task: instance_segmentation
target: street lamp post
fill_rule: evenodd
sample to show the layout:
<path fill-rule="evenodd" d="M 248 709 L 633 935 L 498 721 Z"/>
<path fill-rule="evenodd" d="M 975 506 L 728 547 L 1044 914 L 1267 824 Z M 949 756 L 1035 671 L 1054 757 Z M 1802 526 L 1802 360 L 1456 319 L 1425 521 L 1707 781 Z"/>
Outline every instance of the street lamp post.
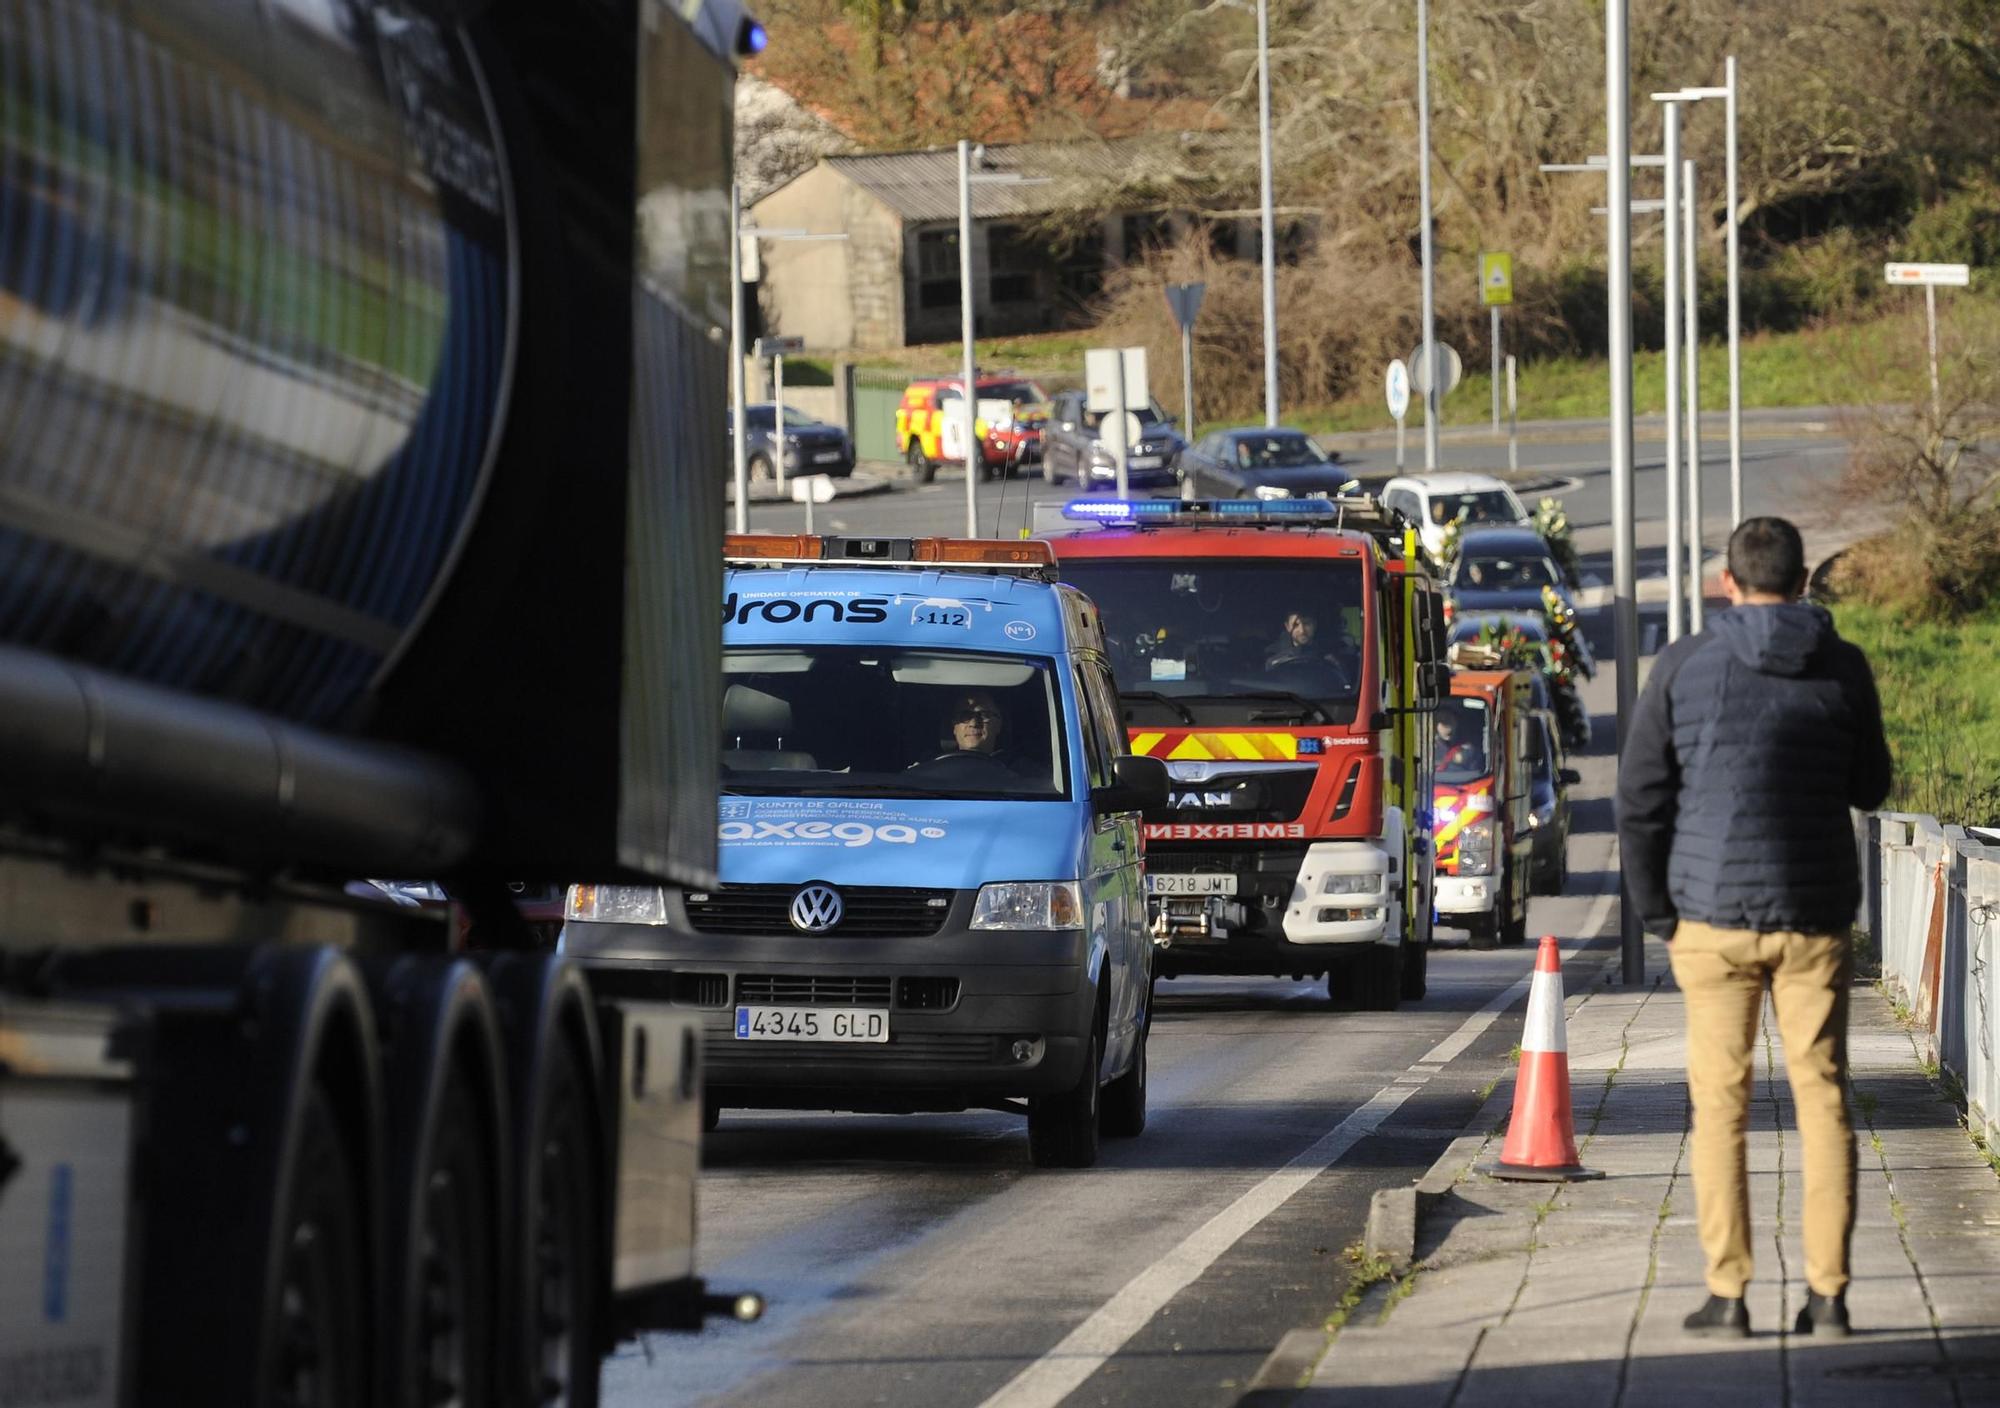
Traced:
<path fill-rule="evenodd" d="M 735 497 L 734 526 L 737 532 L 748 532 L 747 408 L 743 372 L 744 359 L 743 242 L 746 238 L 812 242 L 846 242 L 846 233 L 814 233 L 801 229 L 744 228 L 741 219 L 740 185 L 731 183 L 731 328 L 730 332 L 732 464 Z M 774 428 L 775 473 L 781 481 L 785 475 L 781 388 Z M 780 360 L 777 375 L 782 376 Z"/>
<path fill-rule="evenodd" d="M 1696 234 L 1696 163 L 1690 159 L 1683 161 L 1681 188 L 1682 199 L 1685 315 L 1687 388 L 1686 407 L 1687 498 L 1691 589 L 1690 604 L 1690 630 L 1698 634 L 1704 627 L 1702 508 L 1703 491 L 1700 422 L 1698 252 Z"/>
<path fill-rule="evenodd" d="M 1275 427 L 1279 421 L 1278 364 L 1276 330 L 1275 253 L 1271 100 L 1269 64 L 1268 0 L 1258 0 L 1256 12 L 1258 39 L 1262 285 L 1266 426 Z"/>
<path fill-rule="evenodd" d="M 1048 178 L 1024 176 L 1019 171 L 982 171 L 976 174 L 972 171 L 972 142 L 961 139 L 957 145 L 959 259 L 962 350 L 962 428 L 964 438 L 966 537 L 978 537 L 977 482 L 983 466 L 983 456 L 976 437 L 976 407 L 971 198 L 972 184 L 1044 185 Z"/>
<path fill-rule="evenodd" d="M 1422 350 L 1425 421 L 1425 470 L 1436 471 L 1439 459 L 1439 417 L 1440 395 L 1435 336 L 1435 298 L 1428 87 L 1428 0 L 1417 0 L 1418 86 L 1420 169 L 1420 251 L 1422 270 Z"/>
<path fill-rule="evenodd" d="M 1737 61 L 1733 55 L 1725 57 L 1725 80 L 1722 86 L 1692 87 L 1654 95 L 1655 99 L 1691 102 L 1719 99 L 1724 102 L 1726 126 L 1726 225 L 1729 415 L 1731 510 L 1732 531 L 1743 519 L 1740 327 L 1741 323 L 1740 292 L 1738 109 Z"/>
<path fill-rule="evenodd" d="M 1666 102 L 1664 106 L 1664 288 L 1663 327 L 1665 386 L 1665 437 L 1668 609 L 1667 637 L 1670 642 L 1680 639 L 1685 618 L 1682 521 L 1680 485 L 1680 249 L 1680 111 L 1678 103 Z"/>
<path fill-rule="evenodd" d="M 957 145 L 959 188 L 959 252 L 962 342 L 962 390 L 961 405 L 965 476 L 966 537 L 979 537 L 976 489 L 983 457 L 976 436 L 976 396 L 974 354 L 974 318 L 973 305 L 970 143 L 962 138 Z"/>
<path fill-rule="evenodd" d="M 731 291 L 731 333 L 730 337 L 731 385 L 732 469 L 735 501 L 733 518 L 734 530 L 739 534 L 748 532 L 748 494 L 746 404 L 743 371 L 743 324 L 740 184 L 731 183 L 731 238 L 730 261 Z"/>
<path fill-rule="evenodd" d="M 1605 0 L 1607 164 L 1607 244 L 1610 465 L 1612 482 L 1616 736 L 1621 755 L 1636 698 L 1637 647 L 1632 398 L 1630 149 L 1628 0 Z M 1645 970 L 1643 937 L 1628 889 L 1620 888 L 1622 980 L 1630 987 L 1643 982 Z"/>

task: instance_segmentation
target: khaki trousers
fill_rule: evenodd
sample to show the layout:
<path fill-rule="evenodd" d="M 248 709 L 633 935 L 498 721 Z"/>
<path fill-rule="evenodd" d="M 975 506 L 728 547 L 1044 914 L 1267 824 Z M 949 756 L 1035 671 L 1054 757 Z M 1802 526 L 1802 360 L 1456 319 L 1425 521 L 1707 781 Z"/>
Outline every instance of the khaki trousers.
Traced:
<path fill-rule="evenodd" d="M 1693 1109 L 1692 1159 L 1699 1229 L 1710 1292 L 1740 1298 L 1753 1272 L 1745 1144 L 1762 996 L 1769 985 L 1797 1114 L 1804 1176 L 1803 1226 L 1807 1284 L 1824 1297 L 1842 1293 L 1849 1280 L 1849 1246 L 1854 1218 L 1855 1146 L 1845 1101 L 1851 944 L 1846 936 L 1728 929 L 1683 920 L 1670 947 L 1672 970 L 1685 999 L 1689 1088 Z"/>

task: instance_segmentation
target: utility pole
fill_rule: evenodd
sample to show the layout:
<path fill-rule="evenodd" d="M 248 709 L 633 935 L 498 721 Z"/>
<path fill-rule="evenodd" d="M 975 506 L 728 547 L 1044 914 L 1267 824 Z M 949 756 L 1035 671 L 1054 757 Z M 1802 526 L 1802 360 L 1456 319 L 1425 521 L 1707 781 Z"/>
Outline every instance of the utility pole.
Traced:
<path fill-rule="evenodd" d="M 1607 162 L 1607 228 L 1609 392 L 1613 538 L 1616 735 L 1621 756 L 1636 696 L 1637 623 L 1635 570 L 1632 393 L 1630 153 L 1628 0 L 1605 0 Z M 1642 933 L 1628 890 L 1620 889 L 1622 980 L 1630 987 L 1644 982 L 1645 958 Z"/>
<path fill-rule="evenodd" d="M 962 345 L 962 403 L 965 486 L 966 537 L 978 538 L 977 486 L 983 458 L 976 436 L 976 401 L 973 304 L 970 142 L 961 138 L 957 145 L 959 184 L 959 248 Z"/>
<path fill-rule="evenodd" d="M 744 355 L 743 340 L 744 313 L 742 292 L 741 209 L 740 185 L 732 183 L 731 194 L 730 300 L 731 312 L 730 358 L 732 466 L 734 493 L 734 530 L 739 534 L 748 532 L 747 417 L 743 370 Z"/>
<path fill-rule="evenodd" d="M 1279 424 L 1278 360 L 1276 328 L 1275 257 L 1272 133 L 1269 56 L 1268 0 L 1257 0 L 1260 146 L 1261 243 L 1265 392 L 1265 424 L 1271 428 Z"/>
<path fill-rule="evenodd" d="M 1703 499 L 1699 367 L 1699 292 L 1698 275 L 1696 165 L 1692 159 L 1683 161 L 1682 192 L 1684 231 L 1683 235 L 1686 351 L 1687 497 L 1691 575 L 1690 630 L 1695 634 L 1703 630 L 1705 622 L 1703 583 Z"/>
<path fill-rule="evenodd" d="M 1422 270 L 1422 356 L 1424 373 L 1420 381 L 1424 395 L 1425 419 L 1425 470 L 1436 471 L 1439 460 L 1439 410 L 1441 397 L 1436 352 L 1434 258 L 1432 231 L 1431 155 L 1428 89 L 1428 0 L 1417 0 L 1419 144 L 1420 148 L 1420 251 Z"/>
<path fill-rule="evenodd" d="M 1668 616 L 1666 637 L 1670 643 L 1682 636 L 1685 617 L 1681 487 L 1680 398 L 1681 390 L 1680 261 L 1680 108 L 1676 102 L 1662 104 L 1664 133 L 1664 290 L 1663 327 L 1665 386 L 1665 438 Z"/>

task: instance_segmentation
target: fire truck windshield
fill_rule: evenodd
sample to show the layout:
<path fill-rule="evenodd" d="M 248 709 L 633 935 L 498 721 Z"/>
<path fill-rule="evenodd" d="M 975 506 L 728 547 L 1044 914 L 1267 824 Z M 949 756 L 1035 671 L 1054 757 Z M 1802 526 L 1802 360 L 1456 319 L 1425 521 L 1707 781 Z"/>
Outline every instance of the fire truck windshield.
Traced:
<path fill-rule="evenodd" d="M 1355 718 L 1365 656 L 1362 570 L 1355 560 L 1246 559 L 1066 559 L 1062 575 L 1098 603 L 1114 674 L 1133 722 L 1347 724 Z"/>
<path fill-rule="evenodd" d="M 1441 701 L 1434 717 L 1435 741 L 1435 779 L 1441 783 L 1464 783 L 1486 777 L 1491 771 L 1487 747 L 1488 714 L 1484 701 L 1453 695 Z"/>

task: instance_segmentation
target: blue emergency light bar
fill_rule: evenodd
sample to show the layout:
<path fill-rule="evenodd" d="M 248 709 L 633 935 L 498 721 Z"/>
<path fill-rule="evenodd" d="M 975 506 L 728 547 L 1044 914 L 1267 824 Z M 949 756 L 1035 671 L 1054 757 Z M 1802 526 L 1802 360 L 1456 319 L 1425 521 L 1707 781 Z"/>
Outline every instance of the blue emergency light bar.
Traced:
<path fill-rule="evenodd" d="M 1280 522 L 1320 521 L 1337 524 L 1341 515 L 1341 506 L 1327 498 L 1267 500 L 1253 499 L 1207 500 L 1147 499 L 1133 500 L 1086 498 L 1069 501 L 1062 510 L 1065 518 L 1111 525 L 1139 525 L 1151 523 Z"/>

